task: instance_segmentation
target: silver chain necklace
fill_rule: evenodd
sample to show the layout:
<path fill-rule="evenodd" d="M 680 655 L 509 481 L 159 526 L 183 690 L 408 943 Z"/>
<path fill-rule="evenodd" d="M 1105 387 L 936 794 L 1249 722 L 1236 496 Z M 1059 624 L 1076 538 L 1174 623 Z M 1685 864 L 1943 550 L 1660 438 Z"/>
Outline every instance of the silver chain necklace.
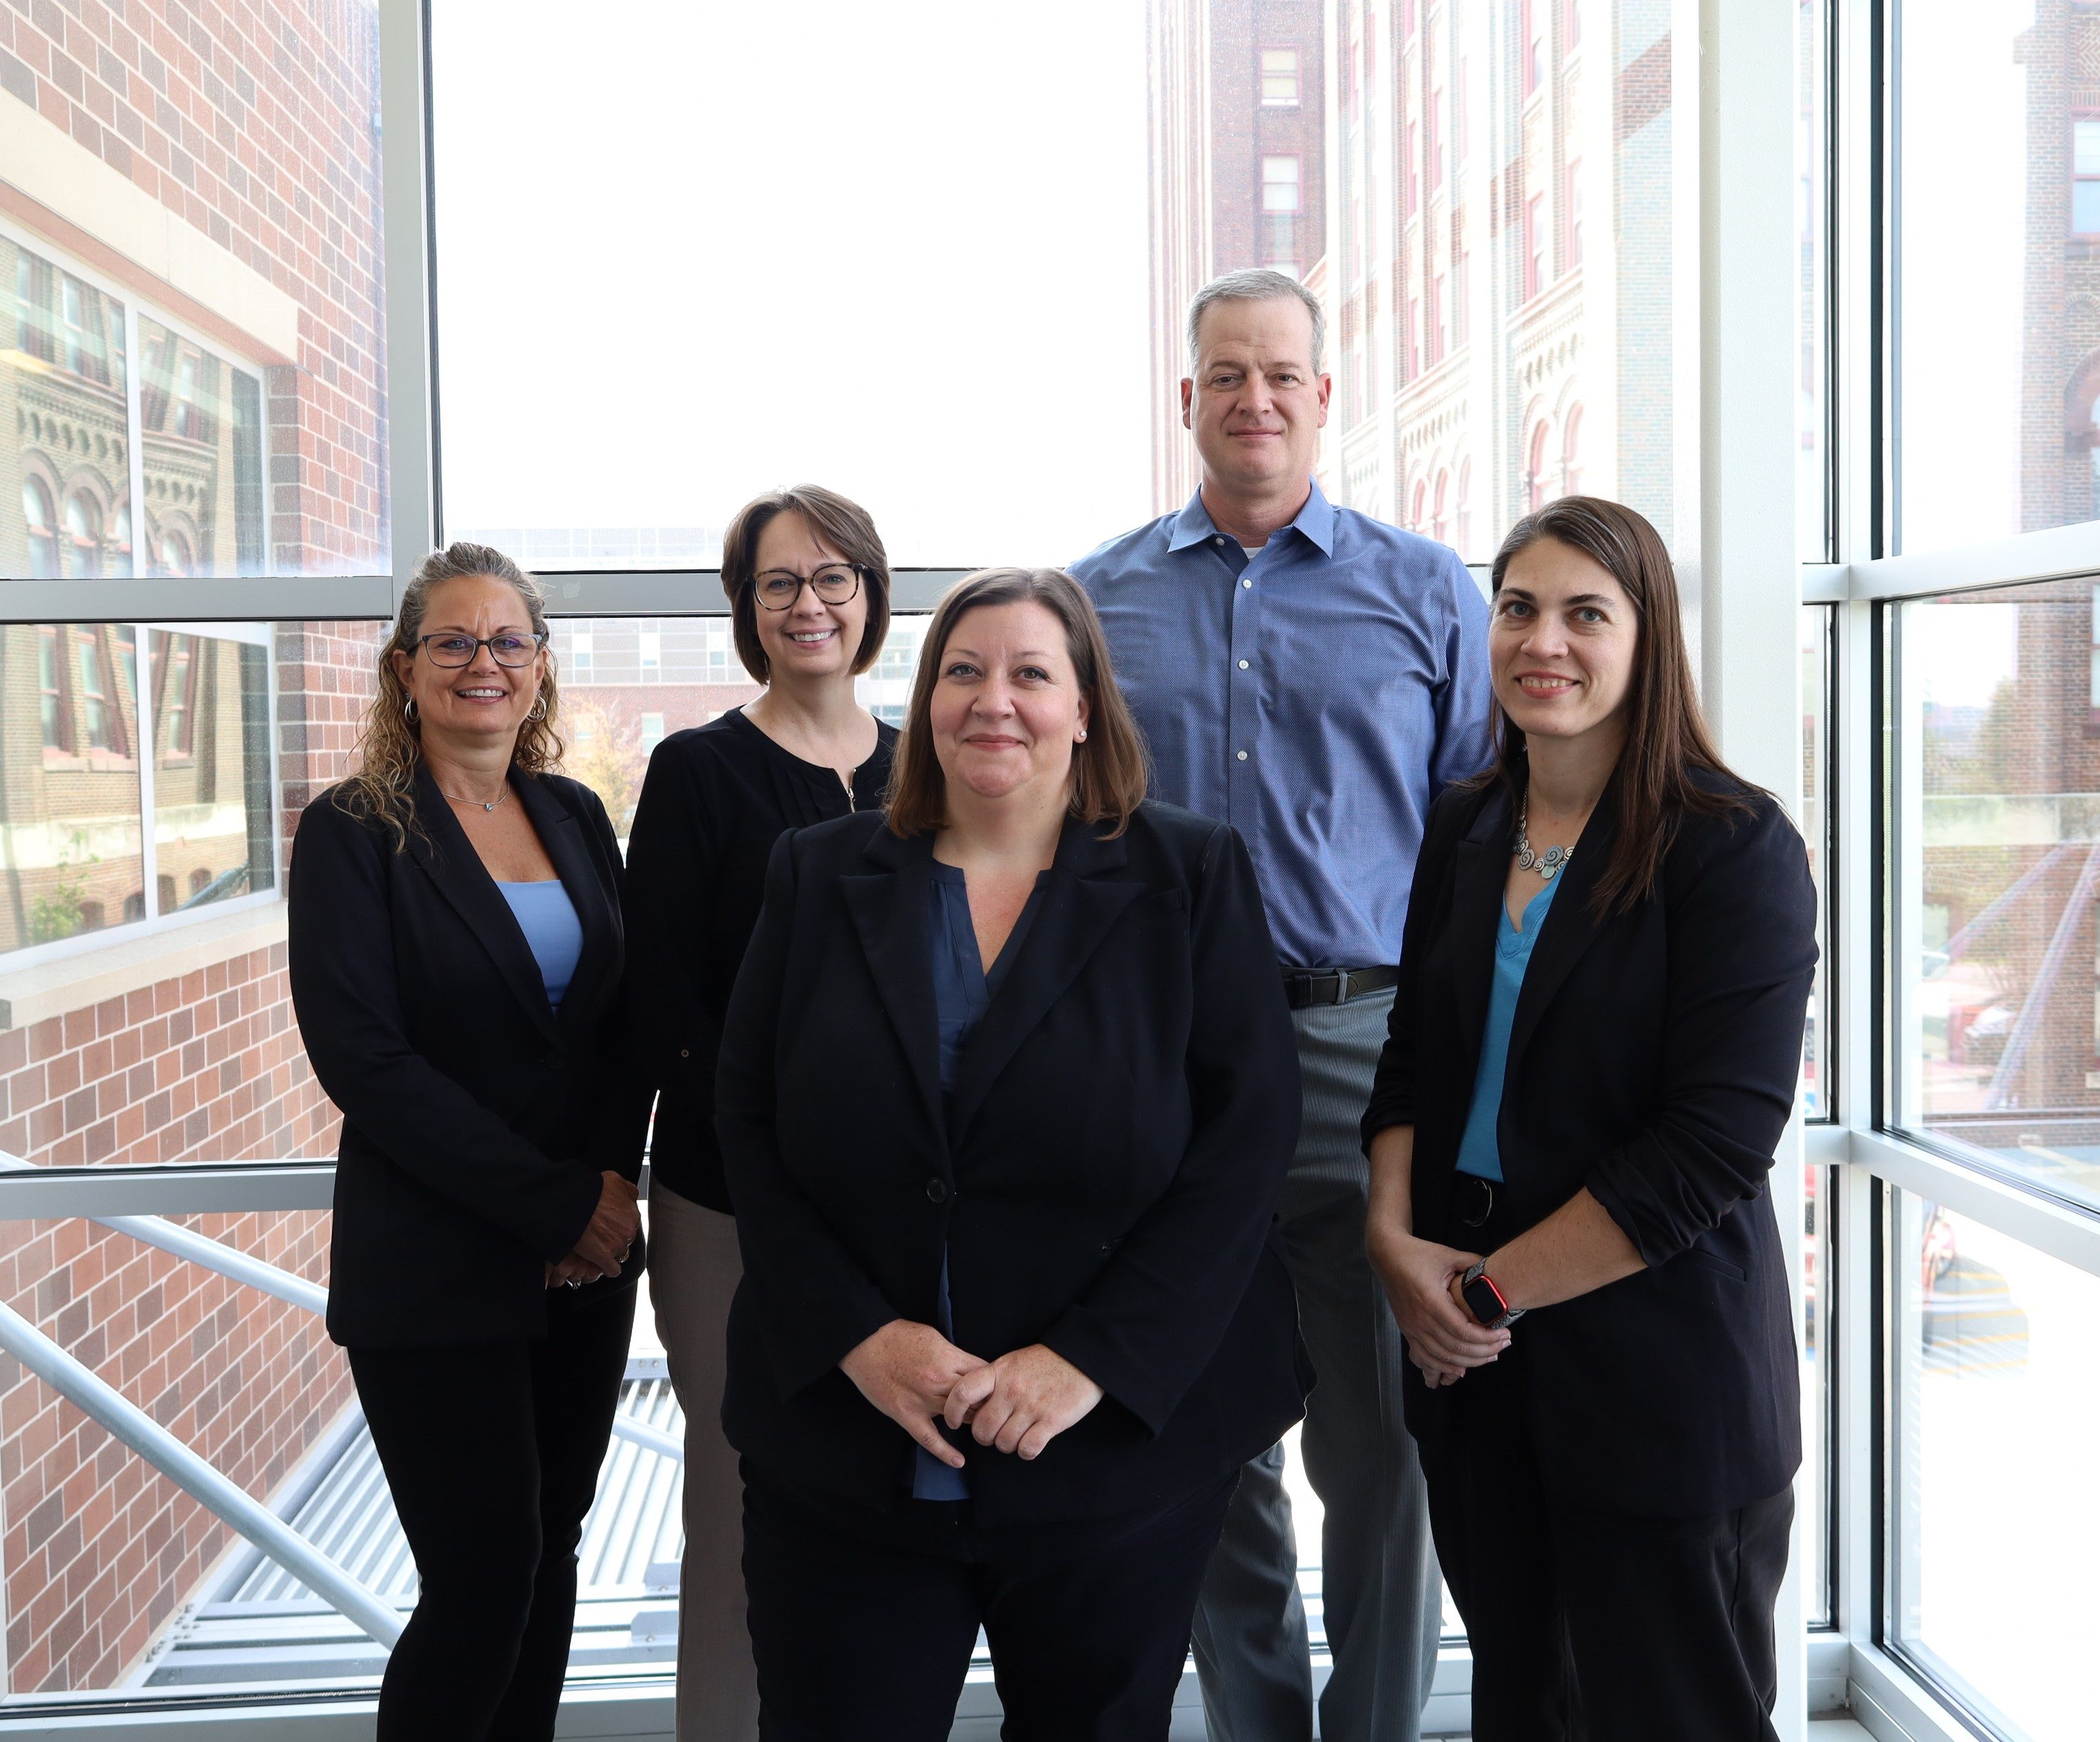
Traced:
<path fill-rule="evenodd" d="M 485 802 L 473 799 L 462 799 L 441 792 L 441 795 L 455 805 L 477 805 L 486 813 L 491 813 L 507 800 L 511 792 L 507 783 L 503 792 L 496 800 Z"/>
<path fill-rule="evenodd" d="M 1573 858 L 1573 849 L 1555 845 L 1546 848 L 1542 853 L 1535 852 L 1528 838 L 1528 804 L 1520 812 L 1518 839 L 1513 851 L 1520 870 L 1536 870 L 1542 880 L 1550 883 Z"/>

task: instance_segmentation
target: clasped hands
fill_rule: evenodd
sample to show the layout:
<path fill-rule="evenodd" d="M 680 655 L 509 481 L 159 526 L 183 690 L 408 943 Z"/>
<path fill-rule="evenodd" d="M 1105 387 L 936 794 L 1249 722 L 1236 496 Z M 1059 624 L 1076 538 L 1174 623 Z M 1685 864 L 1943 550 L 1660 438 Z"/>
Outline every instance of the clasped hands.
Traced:
<path fill-rule="evenodd" d="M 941 1435 L 937 1422 L 958 1430 L 968 1426 L 977 1443 L 1032 1461 L 1059 1434 L 1083 1418 L 1103 1399 L 1103 1388 L 1044 1345 L 1031 1345 L 987 1362 L 957 1347 L 933 1326 L 898 1318 L 888 1323 L 849 1352 L 838 1364 L 867 1401 L 902 1427 L 917 1444 L 950 1467 L 964 1468 L 964 1456 Z"/>
<path fill-rule="evenodd" d="M 1509 1330 L 1489 1331 L 1473 1316 L 1461 1294 L 1461 1278 L 1480 1256 L 1372 1224 L 1365 1244 L 1405 1339 L 1410 1357 L 1432 1389 L 1456 1383 L 1469 1369 L 1491 1363 L 1512 1342 Z"/>
<path fill-rule="evenodd" d="M 616 1171 L 602 1171 L 601 1194 L 589 1224 L 570 1255 L 545 1267 L 545 1286 L 577 1286 L 618 1276 L 642 1225 L 634 1184 Z"/>

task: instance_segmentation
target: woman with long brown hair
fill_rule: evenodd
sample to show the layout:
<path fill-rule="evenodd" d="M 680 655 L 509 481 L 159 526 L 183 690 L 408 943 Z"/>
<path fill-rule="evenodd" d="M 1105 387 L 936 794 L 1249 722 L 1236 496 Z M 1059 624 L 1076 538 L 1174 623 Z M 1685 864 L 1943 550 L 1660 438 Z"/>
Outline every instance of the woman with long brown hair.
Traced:
<path fill-rule="evenodd" d="M 1437 1552 L 1474 1652 L 1472 1735 L 1480 1742 L 1770 1736 L 1776 1677 L 1772 1610 L 1786 1562 L 1799 1443 L 1798 1368 L 1787 1277 L 1767 1175 L 1793 1103 L 1815 948 L 1815 897 L 1802 841 L 1774 799 L 1728 771 L 1699 716 L 1666 549 L 1647 521 L 1617 503 L 1575 496 L 1520 520 L 1495 558 L 1489 650 L 1500 728 L 1495 768 L 1437 800 L 1416 870 L 1391 1028 L 1362 1130 L 1374 1175 L 1367 1242 L 1409 1347 L 1408 1423 L 1423 1448 Z"/>
<path fill-rule="evenodd" d="M 316 1078 L 344 1115 L 335 1181 L 328 1329 L 346 1356 L 421 1582 L 416 1610 L 390 1656 L 378 1702 L 381 1742 L 527 1742 L 553 1735 L 571 1639 L 580 1537 L 608 1440 L 627 1357 L 640 1255 L 635 1193 L 645 1104 L 626 1082 L 611 1028 L 623 962 L 620 853 L 602 805 L 586 787 L 558 774 L 558 689 L 539 588 L 510 558 L 486 546 L 458 542 L 426 558 L 408 584 L 379 666 L 356 774 L 313 800 L 302 817 L 289 878 L 289 969 L 293 1004 Z"/>
<path fill-rule="evenodd" d="M 1003 568 L 964 579 L 935 613 L 915 681 L 886 814 L 845 817 L 786 836 L 771 857 L 765 905 L 723 1026 L 716 1117 L 746 1266 L 730 1317 L 724 1425 L 744 1458 L 744 1568 L 764 1727 L 774 1742 L 939 1742 L 949 1735 L 979 1625 L 986 1631 L 1011 1736 L 1164 1742 L 1200 1582 L 1240 1468 L 1300 1413 L 1292 1290 L 1270 1238 L 1274 1199 L 1296 1136 L 1299 1095 L 1292 1033 L 1247 850 L 1230 827 L 1145 800 L 1145 758 L 1088 597 L 1061 571 Z"/>

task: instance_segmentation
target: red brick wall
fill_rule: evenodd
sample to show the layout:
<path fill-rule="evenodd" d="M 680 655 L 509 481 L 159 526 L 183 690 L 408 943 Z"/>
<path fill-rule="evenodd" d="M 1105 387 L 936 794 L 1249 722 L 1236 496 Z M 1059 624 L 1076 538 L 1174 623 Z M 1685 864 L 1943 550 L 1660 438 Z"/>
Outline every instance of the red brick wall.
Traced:
<path fill-rule="evenodd" d="M 346 1367 L 317 1318 L 91 1224 L 71 1221 L 7 1224 L 0 1261 L 0 1295 L 234 1481 L 260 1496 L 276 1486 L 353 1393 Z M 131 1669 L 155 1634 L 236 1538 L 227 1528 L 11 1360 L 0 1356 L 0 1476 L 10 1691 L 17 1692 L 108 1689 Z M 325 1280 L 326 1213 L 189 1217 L 188 1226 L 316 1281 Z"/>
<path fill-rule="evenodd" d="M 339 1121 L 307 1066 L 289 999 L 285 946 L 279 942 L 0 1036 L 0 1149 L 39 1164 L 66 1166 L 272 1159 L 333 1154 Z M 351 1396 L 347 1372 L 315 1316 L 77 1219 L 61 1223 L 0 1223 L 0 1299 L 24 1313 L 233 1480 L 266 1497 Z M 105 1688 L 120 1680 L 232 1539 L 223 1525 L 45 1387 L 0 1357 L 0 1583 L 5 1589 L 10 1690 L 18 1692 Z M 384 624 L 289 623 L 277 626 L 279 754 L 287 852 L 303 805 L 350 765 Z M 328 1216 L 315 1214 L 194 1218 L 192 1224 L 243 1250 L 325 1283 Z"/>
<path fill-rule="evenodd" d="M 279 571 L 358 571 L 383 556 L 384 330 L 382 309 L 376 17 L 368 0 L 309 0 L 293 7 L 242 0 L 7 0 L 0 25 L 0 100 L 20 100 L 298 302 L 298 356 L 267 371 L 271 562 Z M 171 309 L 195 316 L 179 295 L 161 293 Z"/>

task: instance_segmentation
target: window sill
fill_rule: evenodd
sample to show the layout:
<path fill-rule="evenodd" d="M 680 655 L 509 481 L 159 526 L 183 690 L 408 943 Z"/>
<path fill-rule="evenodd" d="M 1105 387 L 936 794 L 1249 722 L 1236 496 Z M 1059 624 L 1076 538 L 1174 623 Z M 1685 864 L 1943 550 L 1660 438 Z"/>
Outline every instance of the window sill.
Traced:
<path fill-rule="evenodd" d="M 285 941 L 287 911 L 282 900 L 267 897 L 232 911 L 175 924 L 163 924 L 112 936 L 108 942 L 0 974 L 0 1032 L 27 1028 L 38 1022 L 88 1008 Z"/>

